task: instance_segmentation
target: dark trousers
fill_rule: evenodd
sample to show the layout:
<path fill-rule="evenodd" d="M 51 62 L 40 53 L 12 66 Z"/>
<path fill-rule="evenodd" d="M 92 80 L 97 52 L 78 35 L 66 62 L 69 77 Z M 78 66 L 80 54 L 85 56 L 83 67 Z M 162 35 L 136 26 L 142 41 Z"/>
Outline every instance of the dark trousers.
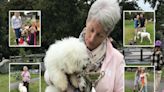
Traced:
<path fill-rule="evenodd" d="M 28 82 L 24 82 L 23 80 L 23 85 L 27 88 L 27 92 L 29 92 L 29 83 Z"/>
<path fill-rule="evenodd" d="M 17 46 L 19 43 L 19 41 L 18 41 L 21 35 L 20 28 L 16 29 L 13 30 L 15 30 L 16 40 Z"/>

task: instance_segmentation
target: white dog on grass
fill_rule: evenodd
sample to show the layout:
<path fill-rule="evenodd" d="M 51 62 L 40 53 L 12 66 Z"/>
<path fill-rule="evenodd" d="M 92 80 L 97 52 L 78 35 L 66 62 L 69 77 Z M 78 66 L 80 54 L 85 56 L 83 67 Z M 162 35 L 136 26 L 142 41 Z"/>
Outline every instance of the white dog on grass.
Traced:
<path fill-rule="evenodd" d="M 88 63 L 90 63 L 88 59 L 89 58 L 87 53 L 87 49 L 84 43 L 80 42 L 79 39 L 71 37 L 70 38 L 66 38 L 60 41 L 58 41 L 54 44 L 51 45 L 46 53 L 44 60 L 46 71 L 44 77 L 45 75 L 45 80 L 49 86 L 47 87 L 45 92 L 63 92 L 67 90 L 68 86 L 68 80 L 70 80 L 73 86 L 76 87 L 78 87 L 82 84 L 80 83 L 78 84 L 76 80 L 77 80 L 76 76 L 74 74 L 75 73 L 81 73 L 85 67 L 86 67 Z M 69 77 L 70 79 L 68 79 L 67 75 L 69 75 L 72 77 Z M 86 84 L 84 83 L 86 82 L 82 81 L 83 84 Z"/>
<path fill-rule="evenodd" d="M 27 92 L 27 89 L 24 85 L 23 87 L 23 83 L 19 83 L 19 87 L 18 85 L 19 92 Z"/>
<path fill-rule="evenodd" d="M 148 38 L 149 42 L 152 43 L 150 36 L 150 33 L 146 32 L 147 31 L 141 32 L 143 31 L 139 31 L 138 30 L 137 35 L 138 40 L 140 37 L 141 41 L 140 42 L 142 43 L 144 38 Z"/>

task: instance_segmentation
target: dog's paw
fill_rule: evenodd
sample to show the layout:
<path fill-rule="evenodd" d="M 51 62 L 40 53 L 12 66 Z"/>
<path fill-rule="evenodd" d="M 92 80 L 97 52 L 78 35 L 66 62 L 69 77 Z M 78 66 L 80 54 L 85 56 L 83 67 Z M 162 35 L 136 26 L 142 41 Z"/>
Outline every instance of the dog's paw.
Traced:
<path fill-rule="evenodd" d="M 75 76 L 77 75 L 71 75 L 70 77 L 70 81 L 72 85 L 76 88 L 78 88 L 78 81 L 79 79 Z"/>
<path fill-rule="evenodd" d="M 83 92 L 85 90 L 86 86 L 86 82 L 84 78 L 82 76 L 80 79 L 79 88 L 81 92 Z"/>

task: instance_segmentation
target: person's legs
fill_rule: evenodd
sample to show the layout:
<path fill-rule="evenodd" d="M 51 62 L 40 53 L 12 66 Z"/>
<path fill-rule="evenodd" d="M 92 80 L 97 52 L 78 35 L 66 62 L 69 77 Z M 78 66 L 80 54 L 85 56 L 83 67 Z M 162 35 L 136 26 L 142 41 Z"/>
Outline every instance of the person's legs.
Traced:
<path fill-rule="evenodd" d="M 134 36 L 134 40 L 136 43 L 136 39 L 138 39 L 139 38 L 137 34 L 139 29 L 137 28 L 135 28 Z"/>
<path fill-rule="evenodd" d="M 138 76 L 137 86 L 138 90 L 137 88 L 138 92 L 140 89 L 140 78 Z"/>
<path fill-rule="evenodd" d="M 149 92 L 147 90 L 147 83 L 145 86 L 145 92 Z"/>
<path fill-rule="evenodd" d="M 136 76 L 134 80 L 134 87 L 133 92 L 136 92 L 134 91 L 139 90 L 137 89 L 138 81 L 138 77 Z"/>
<path fill-rule="evenodd" d="M 34 45 L 34 33 L 31 33 L 30 36 L 30 41 L 29 45 Z"/>
<path fill-rule="evenodd" d="M 29 83 L 27 81 L 27 92 L 29 92 Z"/>
<path fill-rule="evenodd" d="M 155 75 L 155 92 L 158 92 L 159 84 L 160 86 L 161 74 L 163 72 L 159 71 L 154 71 L 156 72 Z"/>
<path fill-rule="evenodd" d="M 142 90 L 142 92 L 146 92 L 145 89 L 145 85 Z"/>
<path fill-rule="evenodd" d="M 16 29 L 13 30 L 15 30 L 16 40 L 17 46 L 19 42 L 20 41 L 18 41 L 20 37 L 21 33 L 20 32 L 20 28 Z"/>
<path fill-rule="evenodd" d="M 29 83 L 27 82 L 23 82 L 23 85 L 27 88 L 27 92 L 29 92 Z"/>

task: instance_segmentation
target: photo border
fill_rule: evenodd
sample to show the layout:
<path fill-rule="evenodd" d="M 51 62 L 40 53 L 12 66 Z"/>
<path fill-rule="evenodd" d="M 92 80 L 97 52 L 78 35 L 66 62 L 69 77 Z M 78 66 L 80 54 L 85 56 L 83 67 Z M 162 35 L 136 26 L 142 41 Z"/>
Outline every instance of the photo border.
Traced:
<path fill-rule="evenodd" d="M 41 47 L 41 37 L 42 39 L 41 35 L 42 29 L 41 23 L 42 25 L 42 20 L 41 13 L 42 15 L 41 10 L 9 10 L 8 14 L 9 18 L 8 16 L 9 20 L 8 18 L 9 22 L 8 20 L 9 24 L 8 22 L 8 29 L 9 27 L 8 32 L 9 32 L 8 35 L 9 33 L 8 39 L 9 37 L 8 41 L 9 47 Z M 10 42 L 10 27 L 11 23 L 10 18 L 11 18 L 10 13 L 13 12 L 25 12 L 23 11 L 34 12 L 38 12 L 40 15 L 40 24 L 39 22 L 40 26 L 39 39 L 39 45 L 29 45 L 25 46 L 19 45 L 21 46 L 17 45 L 11 45 Z"/>
<path fill-rule="evenodd" d="M 154 88 L 154 92 L 155 92 L 155 66 L 150 66 L 152 65 L 146 66 L 142 65 L 144 66 L 140 65 L 132 66 L 127 66 L 127 64 L 124 68 L 124 92 L 125 92 L 125 85 L 126 87 L 125 82 L 125 68 L 128 67 L 133 67 L 137 68 L 138 67 L 142 67 L 146 68 L 151 67 L 153 68 L 153 72 L 154 76 L 153 74 L 154 78 L 153 84 Z"/>
<path fill-rule="evenodd" d="M 137 10 L 124 10 L 123 13 L 123 20 L 122 18 L 123 22 L 123 47 L 154 47 L 155 45 L 155 33 L 156 33 L 155 29 L 156 23 L 155 10 L 149 10 L 151 11 L 145 10 L 147 11 Z M 154 42 L 153 45 L 125 45 L 125 12 L 150 12 L 154 13 L 154 26 L 153 30 L 154 32 L 154 36 L 153 34 L 154 38 L 153 36 L 154 40 L 153 38 Z"/>
<path fill-rule="evenodd" d="M 9 88 L 9 92 L 11 91 L 10 88 L 10 69 L 11 65 L 39 65 L 39 92 L 41 92 L 41 63 L 9 63 L 9 73 L 8 78 L 9 76 L 9 83 L 8 81 L 9 85 L 8 83 Z"/>

